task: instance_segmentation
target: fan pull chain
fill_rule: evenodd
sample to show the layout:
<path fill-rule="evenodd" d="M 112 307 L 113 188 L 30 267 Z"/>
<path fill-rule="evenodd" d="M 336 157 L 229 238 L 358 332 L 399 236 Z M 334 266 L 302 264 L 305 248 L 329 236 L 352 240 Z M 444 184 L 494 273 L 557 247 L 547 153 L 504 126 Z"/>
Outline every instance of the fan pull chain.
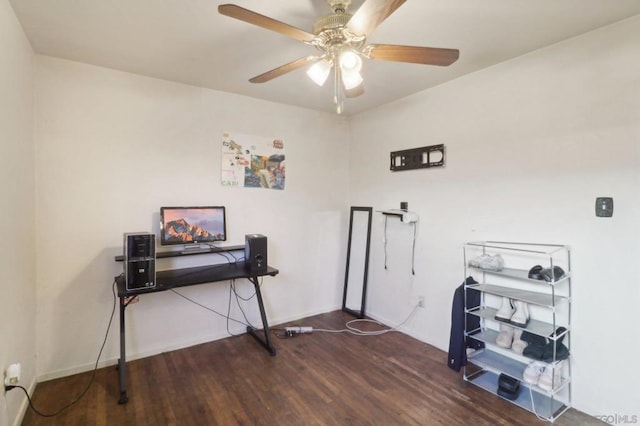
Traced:
<path fill-rule="evenodd" d="M 342 87 L 340 67 L 337 59 L 334 55 L 334 102 L 336 105 L 336 113 L 340 115 L 343 111 L 344 106 L 342 96 L 342 94 L 341 85 Z"/>

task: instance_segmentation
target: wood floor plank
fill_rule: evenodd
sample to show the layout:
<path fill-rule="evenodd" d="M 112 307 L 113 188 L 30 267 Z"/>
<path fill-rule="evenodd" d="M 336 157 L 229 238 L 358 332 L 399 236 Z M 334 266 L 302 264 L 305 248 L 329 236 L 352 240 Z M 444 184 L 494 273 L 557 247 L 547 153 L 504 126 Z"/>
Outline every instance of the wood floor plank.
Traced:
<path fill-rule="evenodd" d="M 526 425 L 541 423 L 531 414 L 462 380 L 461 374 L 448 369 L 446 353 L 398 332 L 375 336 L 315 332 L 287 339 L 274 339 L 279 354 L 273 358 L 247 334 L 133 361 L 127 364 L 129 402 L 119 406 L 118 374 L 114 366 L 97 370 L 94 384 L 80 402 L 54 418 L 42 418 L 29 409 L 22 423 L 26 426 L 53 425 L 69 426 L 84 425 L 269 425 L 469 425 Z M 83 390 L 91 376 L 89 372 L 38 384 L 32 400 L 40 411 L 53 412 L 70 401 Z M 353 316 L 337 311 L 308 318 L 297 323 L 316 328 L 341 329 Z M 555 421 L 557 425 L 603 424 L 591 417 L 572 409 Z"/>

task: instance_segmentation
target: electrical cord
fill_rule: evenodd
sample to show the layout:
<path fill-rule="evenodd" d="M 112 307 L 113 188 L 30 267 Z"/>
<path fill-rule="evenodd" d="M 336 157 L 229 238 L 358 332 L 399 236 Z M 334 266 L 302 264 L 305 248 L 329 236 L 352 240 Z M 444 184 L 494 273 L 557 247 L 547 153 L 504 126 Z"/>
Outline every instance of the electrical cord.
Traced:
<path fill-rule="evenodd" d="M 414 229 L 413 230 L 412 255 L 412 265 L 411 267 L 412 273 L 415 277 L 415 247 L 417 238 L 418 220 L 412 223 Z M 384 235 L 383 239 L 384 257 L 384 269 L 386 270 L 388 269 L 387 264 L 387 223 L 388 215 L 385 215 L 384 220 Z"/>
<path fill-rule="evenodd" d="M 338 333 L 348 333 L 359 336 L 376 336 L 396 331 L 414 317 L 419 307 L 415 306 L 411 313 L 399 324 L 393 327 L 387 328 L 380 330 L 368 331 L 360 329 L 354 326 L 355 323 L 362 322 L 372 323 L 386 328 L 386 325 L 376 320 L 370 319 L 355 319 L 347 322 L 344 329 L 323 329 L 313 328 L 313 332 Z M 277 337 L 283 339 L 297 336 L 299 333 L 286 331 L 286 329 L 278 328 L 271 328 L 271 329 Z M 278 333 L 279 331 L 283 331 L 283 333 Z"/>
<path fill-rule="evenodd" d="M 227 255 L 231 256 L 234 260 L 235 261 L 231 263 L 233 263 L 240 262 L 245 260 L 245 258 L 244 256 L 240 257 L 236 257 L 233 253 L 234 252 L 228 251 L 230 252 L 225 252 L 225 256 Z"/>
<path fill-rule="evenodd" d="M 230 283 L 229 295 L 227 311 L 226 315 L 215 310 L 196 301 L 173 289 L 170 290 L 177 295 L 194 304 L 226 319 L 226 327 L 227 331 L 230 336 L 238 336 L 230 331 L 229 322 L 232 321 L 243 325 L 247 327 L 253 327 L 247 317 L 239 302 L 238 298 L 247 301 L 254 297 L 255 294 L 246 299 L 241 297 L 237 292 L 235 286 L 235 280 L 231 280 Z M 235 256 L 232 252 L 224 251 L 225 250 L 212 244 L 207 244 L 212 253 L 219 255 L 225 259 L 227 263 L 211 265 L 212 268 L 221 267 L 236 263 L 245 260 L 244 256 L 239 258 Z M 231 309 L 232 291 L 236 298 L 236 302 L 246 322 L 244 323 L 231 317 Z M 194 271 L 194 273 L 199 273 L 199 271 Z"/>
<path fill-rule="evenodd" d="M 200 303 L 184 295 L 174 289 L 170 289 L 172 292 L 190 302 L 194 304 L 219 316 L 246 326 L 250 326 L 249 324 L 243 323 L 243 322 L 230 317 L 229 315 L 226 315 L 215 310 L 214 309 Z"/>
<path fill-rule="evenodd" d="M 247 324 L 246 325 L 251 328 L 256 329 L 256 327 L 252 325 L 240 303 L 240 300 L 247 301 L 251 300 L 252 298 L 256 296 L 257 292 L 255 292 L 250 296 L 248 298 L 244 298 L 239 295 L 235 286 L 235 280 L 236 279 L 232 280 L 230 285 L 229 290 L 230 291 L 229 296 L 228 315 L 230 316 L 231 309 L 231 305 L 232 291 L 235 296 L 236 304 L 241 312 Z M 232 336 L 236 336 L 230 332 L 228 325 L 228 320 L 227 322 L 227 332 Z"/>
<path fill-rule="evenodd" d="M 247 301 L 249 301 L 255 297 L 257 293 L 254 291 L 252 295 L 246 298 L 244 298 L 238 294 L 237 290 L 235 286 L 235 278 L 232 282 L 231 288 L 232 288 L 234 293 L 236 297 L 237 300 L 238 298 L 246 302 Z"/>
<path fill-rule="evenodd" d="M 536 409 L 533 395 L 532 386 L 534 385 L 530 385 L 529 387 L 530 399 L 531 397 L 532 410 L 535 415 L 538 419 L 543 421 L 546 422 L 550 421 L 550 419 L 545 418 L 537 413 Z"/>
<path fill-rule="evenodd" d="M 229 322 L 232 321 L 243 325 L 247 327 L 255 328 L 248 319 L 240 303 L 240 299 L 247 302 L 256 296 L 256 292 L 247 298 L 244 298 L 238 294 L 235 284 L 235 279 L 231 279 L 230 282 L 228 303 L 226 315 L 215 310 L 196 301 L 173 289 L 171 289 L 172 292 L 190 302 L 200 307 L 218 315 L 226 319 L 226 327 L 227 333 L 231 336 L 238 336 L 239 334 L 232 333 L 229 326 Z M 235 319 L 231 317 L 231 305 L 232 297 L 235 293 L 236 303 L 242 314 L 246 323 Z M 229 252 L 228 254 L 233 257 L 234 261 L 229 258 L 222 252 L 214 252 L 215 254 L 219 254 L 227 260 L 228 264 L 232 264 L 245 259 L 243 258 L 238 258 Z M 260 279 L 259 286 L 261 285 L 263 279 Z M 212 265 L 215 266 L 224 266 L 222 265 Z"/>
<path fill-rule="evenodd" d="M 393 327 L 381 330 L 369 331 L 362 330 L 352 325 L 353 324 L 359 322 L 366 322 L 385 327 L 385 325 L 376 320 L 368 319 L 355 319 L 347 322 L 344 329 L 333 330 L 331 329 L 315 329 L 312 331 L 335 333 L 341 333 L 345 332 L 356 335 L 363 336 L 375 336 L 385 334 L 389 332 L 398 331 L 399 328 L 413 318 L 419 307 L 415 306 L 411 313 L 399 324 Z"/>
<path fill-rule="evenodd" d="M 233 262 L 232 259 L 227 256 L 228 253 L 226 252 L 214 252 L 214 254 L 216 254 L 226 259 L 228 264 L 233 264 L 237 262 L 237 258 L 236 260 L 234 256 L 233 258 L 234 258 Z"/>
<path fill-rule="evenodd" d="M 229 328 L 229 320 L 231 313 L 231 308 L 232 294 L 233 282 L 236 280 L 231 280 L 229 287 L 228 307 L 227 312 L 227 318 L 226 325 L 227 333 L 232 336 L 238 336 L 238 335 L 231 332 Z M 243 314 L 244 316 L 244 312 L 241 310 Z M 246 317 L 245 315 L 245 319 L 246 321 Z"/>
<path fill-rule="evenodd" d="M 212 253 L 220 255 L 220 256 L 225 257 L 230 264 L 245 260 L 244 259 L 244 257 L 240 258 L 236 257 L 232 252 L 228 251 L 223 251 L 225 250 L 212 244 L 208 244 L 209 249 L 219 249 L 222 251 L 213 251 Z M 230 256 L 235 260 L 231 261 L 227 256 L 228 255 Z"/>
<path fill-rule="evenodd" d="M 229 287 L 233 290 L 234 296 L 235 294 L 236 303 L 242 314 L 245 320 L 252 328 L 256 328 L 251 323 L 247 317 L 241 304 L 240 305 L 240 300 L 246 301 L 245 302 L 250 300 L 258 294 L 255 290 L 253 294 L 247 298 L 244 298 L 239 295 L 236 288 L 235 284 L 235 280 L 232 280 L 231 286 Z"/>
<path fill-rule="evenodd" d="M 387 222 L 388 216 L 384 214 L 384 234 L 383 238 L 384 246 L 384 269 L 387 270 Z"/>
<path fill-rule="evenodd" d="M 123 274 L 122 274 L 115 278 L 112 286 L 113 300 L 113 305 L 112 310 L 105 335 L 95 363 L 92 374 L 88 384 L 75 400 L 74 400 L 53 413 L 43 413 L 35 408 L 28 392 L 24 387 L 19 385 L 5 386 L 5 390 L 10 390 L 14 388 L 19 388 L 24 392 L 28 400 L 29 406 L 36 414 L 42 417 L 54 417 L 76 404 L 84 397 L 90 388 L 94 381 L 98 367 L 98 365 L 101 355 L 106 344 L 107 339 L 113 320 L 116 308 L 116 302 L 117 298 L 115 289 L 117 281 Z"/>
<path fill-rule="evenodd" d="M 418 221 L 417 221 L 413 223 L 414 229 L 413 237 L 412 252 L 412 275 L 416 276 L 415 275 L 415 249 L 417 237 Z"/>

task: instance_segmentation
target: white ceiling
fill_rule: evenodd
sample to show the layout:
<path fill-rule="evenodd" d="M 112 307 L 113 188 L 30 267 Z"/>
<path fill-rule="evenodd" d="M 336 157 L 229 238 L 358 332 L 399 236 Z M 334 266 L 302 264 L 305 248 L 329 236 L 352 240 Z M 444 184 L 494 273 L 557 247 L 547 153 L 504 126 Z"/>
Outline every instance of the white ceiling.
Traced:
<path fill-rule="evenodd" d="M 316 53 L 314 48 L 280 34 L 218 14 L 217 5 L 232 1 L 188 0 L 10 0 L 15 12 L 36 52 L 43 54 L 177 82 L 320 110 L 333 111 L 331 83 L 320 89 L 300 69 L 266 83 L 252 85 L 247 79 L 291 61 Z M 366 60 L 363 69 L 366 94 L 345 102 L 346 114 L 357 113 L 426 89 L 452 79 L 640 13 L 640 0 L 408 0 L 368 38 L 368 42 L 451 48 L 460 49 L 460 59 L 448 68 L 382 61 Z M 267 1 L 235 0 L 235 4 L 308 31 L 317 17 L 330 12 L 326 0 L 271 0 Z M 364 0 L 353 0 L 349 11 L 355 12 Z"/>

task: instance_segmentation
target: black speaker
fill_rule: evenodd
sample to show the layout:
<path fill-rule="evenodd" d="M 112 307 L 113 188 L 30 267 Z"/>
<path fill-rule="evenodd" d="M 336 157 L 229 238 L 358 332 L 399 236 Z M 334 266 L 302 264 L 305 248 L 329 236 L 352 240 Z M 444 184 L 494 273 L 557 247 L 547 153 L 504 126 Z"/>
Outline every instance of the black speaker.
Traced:
<path fill-rule="evenodd" d="M 267 237 L 260 234 L 247 234 L 245 237 L 245 264 L 248 271 L 262 273 L 267 272 Z"/>
<path fill-rule="evenodd" d="M 126 291 L 135 291 L 150 288 L 154 288 L 156 284 L 155 261 L 155 235 L 148 233 L 124 233 L 124 268 Z"/>

